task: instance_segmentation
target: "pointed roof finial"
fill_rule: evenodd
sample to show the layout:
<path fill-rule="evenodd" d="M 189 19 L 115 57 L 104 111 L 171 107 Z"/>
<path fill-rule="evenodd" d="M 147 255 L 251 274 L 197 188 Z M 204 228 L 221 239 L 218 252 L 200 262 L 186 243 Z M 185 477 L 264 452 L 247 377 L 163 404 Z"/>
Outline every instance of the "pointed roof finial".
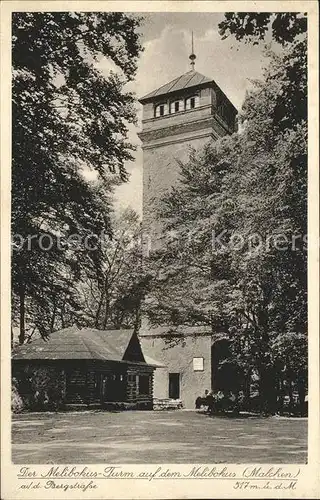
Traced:
<path fill-rule="evenodd" d="M 193 34 L 193 30 L 192 33 L 192 45 L 191 56 L 190 54 L 189 58 L 191 61 L 191 67 L 194 72 L 194 70 L 196 55 L 194 53 L 194 47 Z"/>

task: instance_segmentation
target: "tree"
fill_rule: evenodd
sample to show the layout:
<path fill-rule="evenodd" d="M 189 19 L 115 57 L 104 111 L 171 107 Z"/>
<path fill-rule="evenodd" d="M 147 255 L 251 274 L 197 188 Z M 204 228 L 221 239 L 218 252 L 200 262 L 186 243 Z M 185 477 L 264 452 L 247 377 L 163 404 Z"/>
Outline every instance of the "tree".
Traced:
<path fill-rule="evenodd" d="M 219 32 L 223 40 L 230 35 L 234 35 L 237 40 L 244 40 L 254 45 L 265 39 L 268 31 L 271 31 L 272 39 L 283 45 L 293 42 L 297 36 L 306 33 L 307 29 L 307 19 L 306 14 L 285 12 L 275 13 L 239 12 L 241 13 L 226 13 L 225 18 L 219 25 Z"/>
<path fill-rule="evenodd" d="M 305 359 L 305 352 L 301 338 L 306 342 L 307 322 L 307 255 L 305 246 L 307 233 L 307 43 L 306 39 L 307 21 L 306 16 L 298 13 L 260 14 L 236 14 L 226 14 L 225 19 L 220 25 L 220 32 L 226 36 L 233 35 L 238 39 L 255 43 L 264 39 L 268 29 L 271 28 L 273 39 L 286 47 L 278 57 L 269 51 L 271 59 L 269 67 L 266 72 L 264 82 L 255 82 L 256 90 L 248 95 L 242 111 L 242 121 L 247 123 L 246 134 L 246 156 L 251 159 L 251 164 L 257 163 L 257 168 L 251 172 L 251 180 L 248 184 L 247 169 L 246 162 L 240 176 L 244 181 L 241 186 L 243 192 L 258 192 L 257 203 L 250 227 L 251 235 L 255 232 L 286 238 L 291 244 L 286 252 L 271 248 L 268 253 L 256 252 L 251 261 L 252 272 L 245 266 L 247 274 L 246 285 L 251 279 L 262 295 L 264 305 L 260 311 L 265 323 L 267 345 L 263 347 L 265 351 L 265 364 L 279 364 L 279 356 L 274 353 L 276 346 L 283 344 L 283 338 L 291 339 L 292 344 L 297 346 L 301 359 Z M 264 280 L 265 286 L 261 288 L 262 282 L 258 283 L 256 269 L 261 262 L 265 276 Z M 300 381 L 306 379 L 297 368 L 295 374 L 300 373 Z M 285 375 L 277 373 L 278 379 Z M 257 160 L 260 155 L 261 165 Z M 256 296 L 255 303 L 259 303 Z"/>
<path fill-rule="evenodd" d="M 105 329 L 111 326 L 115 328 L 134 328 L 138 330 L 140 323 L 140 312 L 141 304 L 149 279 L 143 268 L 141 246 L 141 231 L 139 217 L 133 210 L 128 208 L 119 215 L 113 217 L 112 223 L 113 231 L 112 238 L 106 236 L 103 246 L 103 262 L 98 267 L 94 265 L 86 270 L 79 288 L 79 292 L 81 307 L 78 313 L 78 321 L 84 325 L 99 329 Z"/>
<path fill-rule="evenodd" d="M 278 373 L 281 372 L 281 377 L 278 377 L 281 385 L 286 384 L 287 390 L 290 400 L 291 408 L 293 405 L 293 389 L 297 389 L 300 406 L 300 413 L 304 414 L 304 405 L 307 388 L 308 368 L 308 346 L 307 337 L 304 333 L 289 332 L 276 336 L 273 340 L 272 347 L 273 361 L 277 369 Z M 286 391 L 281 390 L 282 394 Z M 283 406 L 283 401 L 280 402 Z"/>
<path fill-rule="evenodd" d="M 231 231 L 233 222 L 230 196 L 225 184 L 232 164 L 236 159 L 238 144 L 238 137 L 225 138 L 206 147 L 200 153 L 191 152 L 189 161 L 186 165 L 181 164 L 181 183 L 164 197 L 161 211 L 159 215 L 163 220 L 165 237 L 160 250 L 150 256 L 150 272 L 153 277 L 152 291 L 146 303 L 146 309 L 151 322 L 157 324 L 165 323 L 174 324 L 207 324 L 212 326 L 213 330 L 224 331 L 229 311 L 231 296 L 230 284 L 233 276 L 232 270 L 228 262 L 228 256 L 219 251 L 213 253 L 214 233 L 218 236 L 227 226 L 227 220 Z M 221 295 L 225 300 L 221 301 Z"/>
<path fill-rule="evenodd" d="M 256 82 L 246 98 L 241 114 L 242 132 L 215 142 L 196 154 L 192 154 L 188 162 L 181 166 L 181 184 L 165 196 L 163 203 L 162 216 L 166 234 L 173 234 L 172 241 L 167 242 L 158 253 L 152 256 L 151 265 L 155 283 L 147 307 L 152 323 L 173 322 L 211 325 L 213 333 L 224 333 L 230 336 L 232 359 L 242 370 L 245 379 L 250 379 L 252 372 L 258 373 L 261 401 L 266 412 L 274 408 L 277 388 L 275 382 L 278 375 L 275 348 L 286 334 L 294 343 L 297 338 L 305 338 L 307 329 L 307 259 L 304 242 L 307 231 L 307 141 L 306 114 L 306 41 L 301 40 L 286 47 L 280 55 L 269 52 L 270 62 L 262 81 Z M 297 95 L 301 96 L 295 107 L 294 103 Z"/>
<path fill-rule="evenodd" d="M 135 122 L 134 96 L 125 90 L 125 84 L 134 77 L 138 56 L 141 48 L 137 31 L 140 19 L 123 13 L 83 13 L 79 12 L 35 13 L 13 13 L 12 36 L 13 89 L 12 229 L 13 239 L 12 266 L 12 291 L 19 310 L 20 343 L 24 343 L 26 332 L 26 318 L 36 309 L 45 310 L 74 306 L 75 285 L 84 267 L 94 262 L 97 267 L 102 257 L 100 241 L 91 252 L 82 242 L 93 240 L 103 231 L 111 234 L 110 217 L 111 194 L 114 186 L 127 178 L 124 163 L 132 158 L 133 147 L 127 140 L 127 124 Z M 97 63 L 102 60 L 110 61 L 114 68 L 106 78 L 99 70 Z M 89 182 L 85 173 L 89 171 L 96 173 L 96 182 Z M 70 236 L 80 236 L 82 244 L 70 243 Z M 67 242 L 61 250 L 58 239 Z M 42 250 L 48 243 L 52 243 L 49 251 Z"/>

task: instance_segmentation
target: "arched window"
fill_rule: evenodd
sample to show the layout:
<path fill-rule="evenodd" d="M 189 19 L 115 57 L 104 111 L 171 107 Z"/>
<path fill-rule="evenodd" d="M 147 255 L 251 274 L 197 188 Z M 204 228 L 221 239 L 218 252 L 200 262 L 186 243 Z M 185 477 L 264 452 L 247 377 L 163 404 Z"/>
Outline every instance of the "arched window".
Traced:
<path fill-rule="evenodd" d="M 175 100 L 170 103 L 170 114 L 176 113 L 179 112 L 184 111 L 184 101 L 182 100 Z"/>
<path fill-rule="evenodd" d="M 191 96 L 186 99 L 186 110 L 189 110 L 195 108 L 199 106 L 199 95 L 193 95 L 195 96 Z"/>
<path fill-rule="evenodd" d="M 168 107 L 167 103 L 160 103 L 162 104 L 158 104 L 155 108 L 155 117 L 160 117 L 165 115 L 168 114 Z"/>

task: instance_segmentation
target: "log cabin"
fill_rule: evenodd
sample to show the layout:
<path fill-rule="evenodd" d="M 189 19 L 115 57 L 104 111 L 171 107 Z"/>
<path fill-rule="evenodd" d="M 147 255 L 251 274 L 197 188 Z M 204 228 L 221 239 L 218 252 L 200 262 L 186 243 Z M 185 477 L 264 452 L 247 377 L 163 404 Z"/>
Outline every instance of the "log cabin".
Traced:
<path fill-rule="evenodd" d="M 14 349 L 12 357 L 12 375 L 15 386 L 26 408 L 39 410 L 47 408 L 61 409 L 77 407 L 96 408 L 108 408 L 153 409 L 153 376 L 155 368 L 162 365 L 144 355 L 137 334 L 131 330 L 110 330 L 104 331 L 86 328 L 71 327 L 52 333 L 47 340 L 39 339 Z"/>

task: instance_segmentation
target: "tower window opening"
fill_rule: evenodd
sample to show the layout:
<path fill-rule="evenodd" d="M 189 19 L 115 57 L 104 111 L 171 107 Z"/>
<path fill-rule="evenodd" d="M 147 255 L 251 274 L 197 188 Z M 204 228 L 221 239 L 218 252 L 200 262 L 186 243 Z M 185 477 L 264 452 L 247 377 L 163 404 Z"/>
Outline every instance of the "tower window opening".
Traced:
<path fill-rule="evenodd" d="M 170 104 L 170 112 L 171 114 L 181 112 L 179 111 L 183 111 L 184 107 L 184 101 L 182 100 L 178 100 L 176 101 L 172 101 Z"/>
<path fill-rule="evenodd" d="M 186 99 L 186 109 L 188 110 L 193 109 L 199 106 L 199 96 L 197 95 L 193 96 L 192 96 Z"/>
<path fill-rule="evenodd" d="M 165 116 L 163 115 L 167 114 L 167 105 L 164 103 L 156 106 L 155 111 L 155 116 L 158 117 Z"/>

